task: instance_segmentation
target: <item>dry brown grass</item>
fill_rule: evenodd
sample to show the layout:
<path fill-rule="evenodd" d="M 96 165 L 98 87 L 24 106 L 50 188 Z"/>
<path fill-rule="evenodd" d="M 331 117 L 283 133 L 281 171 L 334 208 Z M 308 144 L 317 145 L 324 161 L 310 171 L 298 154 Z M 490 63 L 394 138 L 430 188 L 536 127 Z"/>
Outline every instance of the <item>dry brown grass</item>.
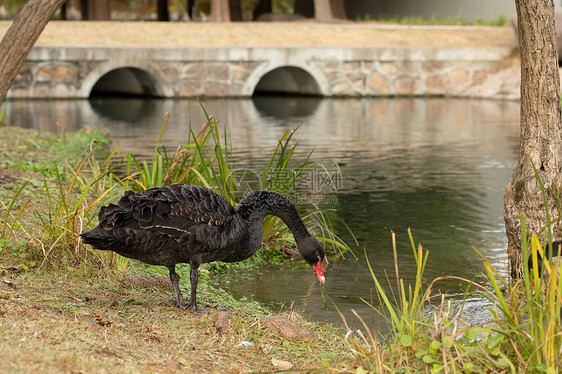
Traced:
<path fill-rule="evenodd" d="M 224 325 L 224 312 L 221 329 L 214 324 L 220 313 L 196 314 L 188 313 L 161 303 L 166 298 L 162 289 L 125 287 L 110 277 L 85 279 L 76 272 L 35 274 L 30 272 L 19 272 L 14 268 L 2 268 L 0 279 L 0 372 L 40 373 L 59 372 L 118 372 L 125 373 L 148 372 L 219 372 L 238 373 L 259 371 L 268 372 L 278 370 L 278 361 L 288 361 L 299 371 L 326 371 L 320 358 L 333 368 L 351 365 L 351 359 L 343 346 L 341 338 L 331 328 L 304 321 L 297 321 L 301 328 L 314 331 L 315 338 L 307 341 L 289 341 L 280 336 L 278 330 L 265 327 L 261 320 L 262 316 L 244 307 L 228 311 L 228 329 Z M 244 341 L 252 342 L 254 346 L 239 345 Z"/>
<path fill-rule="evenodd" d="M 150 46 L 155 47 L 192 46 L 204 47 L 223 46 L 229 47 L 240 46 L 260 46 L 264 47 L 289 46 L 392 46 L 457 47 L 511 47 L 517 43 L 512 27 L 458 26 L 428 26 L 384 25 L 373 23 L 362 23 L 272 22 L 213 23 L 209 22 L 175 23 L 149 22 L 109 22 L 51 21 L 46 27 L 37 42 L 38 45 L 87 45 L 110 46 Z M 0 24 L 0 38 L 4 35 L 11 22 L 3 20 Z"/>

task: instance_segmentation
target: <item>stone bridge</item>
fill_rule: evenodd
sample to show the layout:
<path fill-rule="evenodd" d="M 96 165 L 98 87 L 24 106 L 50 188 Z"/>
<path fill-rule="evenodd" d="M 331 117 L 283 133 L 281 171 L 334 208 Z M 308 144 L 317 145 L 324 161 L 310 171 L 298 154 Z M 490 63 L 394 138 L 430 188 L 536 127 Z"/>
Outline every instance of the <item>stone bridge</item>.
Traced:
<path fill-rule="evenodd" d="M 329 96 L 345 96 L 456 95 L 471 85 L 483 80 L 487 72 L 510 52 L 510 48 L 496 47 L 385 47 L 377 46 L 355 47 L 130 47 L 37 45 L 33 48 L 9 93 L 10 98 L 80 98 L 108 94 L 125 94 L 158 97 L 248 97 L 261 92 L 269 92 Z"/>

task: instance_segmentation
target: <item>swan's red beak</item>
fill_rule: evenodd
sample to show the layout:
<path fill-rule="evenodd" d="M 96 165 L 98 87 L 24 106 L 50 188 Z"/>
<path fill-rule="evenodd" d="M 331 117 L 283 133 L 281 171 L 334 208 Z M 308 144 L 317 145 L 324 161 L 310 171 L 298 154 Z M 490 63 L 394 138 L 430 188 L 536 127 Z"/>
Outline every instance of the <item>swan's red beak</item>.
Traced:
<path fill-rule="evenodd" d="M 313 269 L 316 271 L 318 279 L 323 286 L 325 283 L 325 279 L 323 267 L 321 261 L 320 261 L 316 264 L 318 265 L 313 266 Z"/>

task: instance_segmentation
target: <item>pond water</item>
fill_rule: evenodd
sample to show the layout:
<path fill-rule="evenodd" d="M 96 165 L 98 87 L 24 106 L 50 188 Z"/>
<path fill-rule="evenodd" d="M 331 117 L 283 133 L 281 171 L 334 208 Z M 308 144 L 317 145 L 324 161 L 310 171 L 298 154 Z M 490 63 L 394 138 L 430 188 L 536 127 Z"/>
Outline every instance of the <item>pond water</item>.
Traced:
<path fill-rule="evenodd" d="M 300 259 L 281 266 L 268 266 L 238 274 L 222 284 L 237 297 L 246 297 L 276 306 L 292 304 L 316 320 L 342 323 L 334 304 L 350 320 L 356 320 L 349 310 L 353 308 L 370 322 L 371 310 L 361 299 L 369 300 L 374 284 L 365 259 L 367 255 L 377 277 L 394 279 L 394 265 L 390 231 L 396 232 L 400 276 L 412 283 L 415 275 L 414 260 L 406 229 L 411 228 L 416 245 L 421 244 L 429 253 L 425 274 L 426 282 L 445 274 L 483 281 L 481 261 L 473 246 L 479 250 L 505 274 L 506 243 L 502 213 L 504 188 L 516 163 L 519 138 L 519 102 L 432 98 L 334 99 L 279 97 L 257 97 L 252 99 L 208 99 L 203 101 L 205 109 L 230 130 L 236 162 L 242 167 L 254 167 L 264 161 L 286 129 L 298 129 L 295 138 L 299 139 L 295 157 L 302 160 L 314 149 L 312 159 L 321 161 L 330 172 L 340 169 L 343 176 L 337 193 L 322 193 L 338 216 L 351 228 L 360 244 L 352 248 L 356 255 L 333 261 L 326 268 L 327 282 L 325 288 L 329 309 L 325 311 L 319 288 L 312 271 Z M 172 149 L 186 142 L 189 124 L 198 130 L 204 122 L 204 115 L 198 103 L 190 100 L 154 100 L 102 98 L 89 101 L 12 101 L 7 104 L 7 124 L 57 132 L 89 127 L 109 131 L 115 145 L 141 156 L 150 157 L 162 125 L 165 111 L 172 113 L 162 142 Z M 452 295 L 462 294 L 462 288 L 455 282 L 439 283 L 442 290 Z M 352 240 L 344 226 L 336 222 L 336 231 L 352 245 Z M 470 300 L 478 307 L 480 301 L 477 297 Z M 375 323 L 383 322 L 375 317 Z"/>

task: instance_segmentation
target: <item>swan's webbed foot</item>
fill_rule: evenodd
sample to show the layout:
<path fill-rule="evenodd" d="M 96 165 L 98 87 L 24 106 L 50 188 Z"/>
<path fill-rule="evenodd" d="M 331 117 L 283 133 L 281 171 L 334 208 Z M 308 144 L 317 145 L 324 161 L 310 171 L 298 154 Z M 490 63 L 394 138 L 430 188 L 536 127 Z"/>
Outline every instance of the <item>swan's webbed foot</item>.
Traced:
<path fill-rule="evenodd" d="M 200 313 L 198 314 L 205 313 L 209 313 L 213 310 L 209 308 L 199 308 L 195 306 L 193 309 L 189 304 L 186 309 L 194 313 Z"/>
<path fill-rule="evenodd" d="M 209 313 L 213 310 L 209 308 L 203 308 L 193 307 L 189 304 L 180 305 L 176 299 L 170 299 L 169 301 L 162 303 L 169 306 L 172 306 L 185 311 L 195 313 Z"/>

